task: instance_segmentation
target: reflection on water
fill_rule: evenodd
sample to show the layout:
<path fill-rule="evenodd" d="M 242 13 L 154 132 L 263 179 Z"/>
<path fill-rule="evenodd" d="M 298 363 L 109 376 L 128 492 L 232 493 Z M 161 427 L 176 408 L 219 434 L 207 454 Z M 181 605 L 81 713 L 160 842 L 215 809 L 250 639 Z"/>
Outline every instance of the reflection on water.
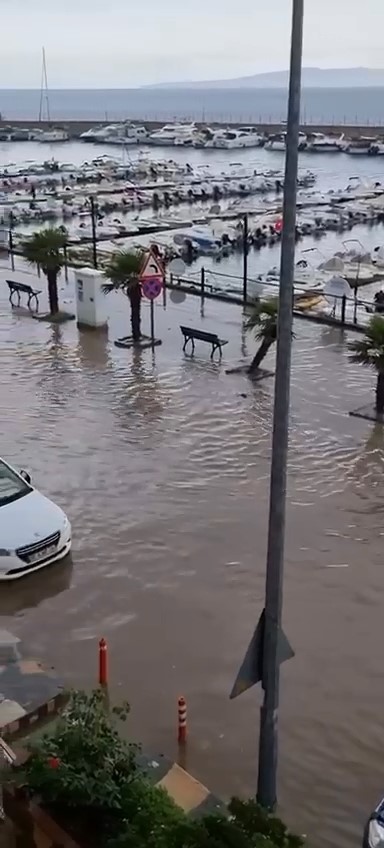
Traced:
<path fill-rule="evenodd" d="M 58 564 L 26 576 L 23 580 L 21 591 L 19 581 L 13 581 L 2 585 L 0 593 L 0 616 L 16 616 L 20 614 L 24 614 L 31 608 L 39 606 L 43 601 L 53 598 L 66 591 L 70 588 L 73 569 L 72 557 L 68 556 Z"/>
<path fill-rule="evenodd" d="M 245 345 L 252 354 L 255 342 L 244 336 L 239 310 L 207 301 L 202 319 L 199 302 L 188 299 L 183 305 L 156 309 L 156 332 L 164 343 L 159 349 L 135 353 L 115 349 L 112 341 L 127 321 L 126 310 L 114 316 L 109 334 L 79 333 L 74 322 L 55 328 L 12 315 L 6 300 L 0 302 L 0 335 L 2 414 L 2 454 L 17 466 L 30 468 L 35 484 L 64 507 L 73 522 L 73 565 L 64 563 L 8 586 L 1 585 L 0 612 L 4 623 L 73 684 L 94 685 L 96 678 L 97 641 L 103 634 L 109 641 L 113 697 L 128 697 L 132 704 L 132 730 L 149 746 L 174 755 L 174 709 L 180 691 L 188 698 L 191 731 L 187 766 L 220 794 L 251 793 L 255 790 L 259 692 L 254 690 L 231 704 L 227 696 L 260 610 L 263 598 L 273 395 L 273 379 L 251 386 L 243 375 L 225 375 L 225 364 L 237 362 Z M 348 416 L 349 410 L 367 401 L 374 388 L 374 375 L 348 362 L 345 333 L 296 321 L 293 357 L 284 625 L 297 656 L 282 669 L 280 804 L 291 825 L 308 833 L 313 846 L 357 844 L 363 820 L 383 791 L 382 758 L 384 680 L 382 668 L 384 429 Z M 179 324 L 186 322 L 214 330 L 229 341 L 223 364 L 211 362 L 204 345 L 197 348 L 194 360 L 182 355 Z"/>

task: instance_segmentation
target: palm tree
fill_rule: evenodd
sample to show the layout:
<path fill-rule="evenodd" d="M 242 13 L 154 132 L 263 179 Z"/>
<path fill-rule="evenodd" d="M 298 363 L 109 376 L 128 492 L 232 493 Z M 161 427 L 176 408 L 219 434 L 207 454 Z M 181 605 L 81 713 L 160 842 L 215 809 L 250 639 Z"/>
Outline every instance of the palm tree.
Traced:
<path fill-rule="evenodd" d="M 257 340 L 262 342 L 254 357 L 248 369 L 248 374 L 254 374 L 259 368 L 269 349 L 276 340 L 277 334 L 278 298 L 272 298 L 269 300 L 255 301 L 252 307 L 246 323 L 246 329 L 255 331 L 255 335 Z"/>
<path fill-rule="evenodd" d="M 131 308 L 131 316 L 132 338 L 134 343 L 140 341 L 141 337 L 141 302 L 142 296 L 139 276 L 142 265 L 142 258 L 139 253 L 131 252 L 127 250 L 123 250 L 113 254 L 104 269 L 104 275 L 110 281 L 104 284 L 103 289 L 105 293 L 116 290 L 123 291 L 129 299 Z"/>
<path fill-rule="evenodd" d="M 384 318 L 375 314 L 371 319 L 366 330 L 364 338 L 353 342 L 349 343 L 348 347 L 351 352 L 350 357 L 352 362 L 358 363 L 375 369 L 377 373 L 376 400 L 375 408 L 378 414 L 384 414 Z"/>
<path fill-rule="evenodd" d="M 48 228 L 33 233 L 31 237 L 23 240 L 21 246 L 22 252 L 27 262 L 32 265 L 40 266 L 48 281 L 48 292 L 50 315 L 56 315 L 59 311 L 57 280 L 60 270 L 63 266 L 65 261 L 64 250 L 67 240 L 67 232 L 61 228 L 46 227 Z"/>

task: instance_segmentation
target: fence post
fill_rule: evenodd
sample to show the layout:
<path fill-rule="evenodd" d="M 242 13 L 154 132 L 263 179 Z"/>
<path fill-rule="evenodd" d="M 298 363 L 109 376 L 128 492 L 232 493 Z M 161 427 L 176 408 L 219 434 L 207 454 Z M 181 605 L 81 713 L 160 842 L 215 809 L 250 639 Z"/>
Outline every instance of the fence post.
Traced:
<path fill-rule="evenodd" d="M 201 299 L 204 300 L 205 290 L 205 269 L 203 266 L 201 269 Z"/>
<path fill-rule="evenodd" d="M 357 298 L 357 287 L 355 287 L 354 290 L 354 304 L 353 323 L 356 324 L 357 324 L 357 307 L 358 303 Z"/>
<path fill-rule="evenodd" d="M 15 269 L 14 257 L 13 248 L 13 236 L 11 228 L 9 231 L 9 252 L 11 260 L 11 268 L 13 272 Z"/>
<path fill-rule="evenodd" d="M 341 322 L 344 326 L 345 322 L 346 302 L 346 295 L 343 295 L 342 299 L 341 312 Z"/>
<path fill-rule="evenodd" d="M 65 281 L 68 282 L 68 261 L 67 250 L 67 246 L 65 243 L 63 247 L 64 265 L 64 271 Z"/>

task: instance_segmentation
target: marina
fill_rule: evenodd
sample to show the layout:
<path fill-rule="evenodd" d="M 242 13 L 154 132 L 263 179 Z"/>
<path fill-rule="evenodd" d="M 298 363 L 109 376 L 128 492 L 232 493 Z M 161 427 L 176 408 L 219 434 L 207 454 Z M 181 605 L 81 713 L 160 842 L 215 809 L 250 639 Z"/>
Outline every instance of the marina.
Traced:
<path fill-rule="evenodd" d="M 105 145 L 92 144 L 91 149 L 98 154 L 84 161 L 84 145 L 80 142 L 48 146 L 50 157 L 45 159 L 36 140 L 28 145 L 4 144 L 0 166 L 1 244 L 17 256 L 26 237 L 48 223 L 65 228 L 67 243 L 67 263 L 75 265 L 92 264 L 96 249 L 99 267 L 103 267 L 113 252 L 123 248 L 141 250 L 154 243 L 167 263 L 178 256 L 184 260 L 192 287 L 199 282 L 201 269 L 207 273 L 207 286 L 218 292 L 242 292 L 245 252 L 247 256 L 247 297 L 272 295 L 278 285 L 284 175 L 282 165 L 283 149 L 273 152 L 263 148 L 242 150 L 236 162 L 230 149 L 184 151 L 182 145 L 174 145 L 172 159 L 143 146 L 131 152 L 113 147 L 105 154 Z M 376 295 L 384 284 L 384 173 L 368 166 L 374 159 L 358 158 L 358 173 L 352 176 L 338 164 L 348 160 L 334 156 L 334 148 L 329 149 L 326 135 L 316 134 L 313 143 L 327 152 L 302 154 L 308 168 L 300 167 L 298 180 L 295 285 L 298 294 L 311 291 L 324 296 L 315 300 L 313 307 L 316 311 L 334 308 L 335 301 L 326 290 L 332 280 L 342 277 L 346 284 L 347 313 L 355 322 L 366 323 Z M 72 160 L 59 158 L 64 150 L 72 153 Z M 3 153 L 8 150 L 17 155 L 7 161 Z M 26 148 L 32 155 L 24 159 L 22 153 Z M 363 285 L 365 295 L 356 295 Z"/>

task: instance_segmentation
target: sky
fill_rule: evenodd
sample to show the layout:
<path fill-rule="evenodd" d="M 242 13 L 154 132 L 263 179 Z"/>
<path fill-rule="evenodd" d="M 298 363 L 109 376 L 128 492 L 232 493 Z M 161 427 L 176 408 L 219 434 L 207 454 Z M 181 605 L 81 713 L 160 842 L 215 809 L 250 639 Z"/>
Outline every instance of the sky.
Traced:
<path fill-rule="evenodd" d="M 0 0 L 0 88 L 39 88 L 41 75 L 41 49 L 45 46 L 49 88 L 130 88 L 158 82 L 231 78 L 260 72 L 285 69 L 288 65 L 291 0 L 158 0 Z M 384 27 L 384 0 L 305 0 L 304 65 L 320 67 L 349 67 L 353 66 L 384 67 L 383 35 Z"/>

